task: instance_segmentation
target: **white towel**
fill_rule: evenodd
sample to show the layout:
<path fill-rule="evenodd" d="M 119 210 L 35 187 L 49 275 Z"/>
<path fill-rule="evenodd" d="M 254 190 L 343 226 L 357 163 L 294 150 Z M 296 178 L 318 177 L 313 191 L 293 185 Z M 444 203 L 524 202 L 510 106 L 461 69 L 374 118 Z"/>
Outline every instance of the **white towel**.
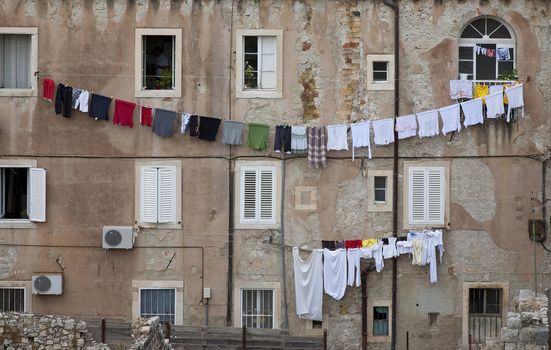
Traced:
<path fill-rule="evenodd" d="M 304 126 L 291 126 L 291 150 L 296 153 L 299 152 L 297 153 L 305 152 L 307 149 L 307 142 L 306 127 Z"/>
<path fill-rule="evenodd" d="M 394 118 L 386 118 L 388 119 L 378 120 L 372 122 L 374 133 L 374 143 L 378 145 L 387 145 L 394 142 Z"/>
<path fill-rule="evenodd" d="M 508 100 L 507 122 L 510 122 L 510 117 L 511 109 L 516 108 L 522 108 L 522 115 L 524 118 L 524 112 L 523 87 L 523 83 L 510 88 L 504 90 L 507 96 Z"/>
<path fill-rule="evenodd" d="M 443 123 L 442 132 L 445 136 L 448 132 L 457 131 L 461 131 L 460 114 L 460 104 L 455 104 L 453 105 L 441 108 L 438 110 L 440 114 Z"/>
<path fill-rule="evenodd" d="M 482 98 L 477 98 L 461 103 L 461 107 L 465 118 L 464 121 L 464 126 L 466 127 L 477 124 L 483 124 L 482 103 Z"/>
<path fill-rule="evenodd" d="M 401 116 L 396 119 L 396 130 L 398 133 L 398 139 L 403 139 L 411 137 L 417 135 L 417 124 L 416 117 L 413 113 L 412 115 Z"/>
<path fill-rule="evenodd" d="M 348 126 L 345 124 L 341 124 L 337 125 L 331 125 L 327 126 L 327 143 L 326 148 L 329 152 L 329 150 L 348 150 L 347 132 Z"/>
<path fill-rule="evenodd" d="M 503 91 L 501 90 L 483 97 L 486 103 L 487 111 L 486 117 L 491 119 L 496 118 L 505 113 L 504 108 L 503 95 Z"/>
<path fill-rule="evenodd" d="M 465 98 L 471 98 L 473 97 L 472 90 L 472 81 L 468 80 L 450 80 L 450 98 L 456 100 L 454 99 Z"/>
<path fill-rule="evenodd" d="M 419 131 L 418 133 L 420 138 L 426 137 L 430 137 L 435 136 L 439 134 L 438 110 L 431 110 L 417 114 L 418 123 L 419 127 Z"/>
<path fill-rule="evenodd" d="M 370 124 L 369 120 L 364 122 L 361 122 L 350 125 L 351 129 L 352 139 L 352 161 L 355 157 L 355 148 L 362 147 L 368 147 L 369 158 L 372 158 L 371 152 L 370 141 Z"/>
<path fill-rule="evenodd" d="M 296 307 L 296 312 L 299 317 L 304 319 L 322 321 L 323 297 L 323 265 L 322 260 L 323 250 L 319 249 L 315 249 L 307 260 L 303 260 L 299 254 L 299 249 L 293 246 L 294 272 Z"/>
<path fill-rule="evenodd" d="M 347 260 L 346 249 L 339 249 L 332 251 L 325 249 L 323 250 L 324 264 L 323 269 L 324 273 L 324 277 L 323 281 L 325 293 L 337 300 L 341 300 L 345 293 L 347 285 Z"/>

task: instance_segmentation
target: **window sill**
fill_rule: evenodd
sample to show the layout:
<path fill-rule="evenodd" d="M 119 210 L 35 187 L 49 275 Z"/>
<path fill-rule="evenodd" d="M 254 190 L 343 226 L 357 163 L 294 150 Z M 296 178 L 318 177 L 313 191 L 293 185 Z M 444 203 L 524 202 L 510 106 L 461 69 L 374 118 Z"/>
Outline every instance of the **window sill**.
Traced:
<path fill-rule="evenodd" d="M 368 342 L 373 343 L 390 343 L 391 341 L 391 336 L 368 336 L 367 339 Z"/>
<path fill-rule="evenodd" d="M 370 91 L 378 91 L 376 90 L 385 91 L 393 91 L 394 89 L 394 85 L 393 83 L 373 82 L 368 82 L 367 85 L 367 90 Z"/>
<path fill-rule="evenodd" d="M 282 93 L 281 91 L 273 90 L 266 91 L 260 90 L 238 90 L 236 93 L 236 98 L 256 98 L 277 99 L 281 99 L 282 97 Z"/>
<path fill-rule="evenodd" d="M 38 92 L 34 89 L 8 89 L 0 88 L 0 97 L 36 97 Z"/>
<path fill-rule="evenodd" d="M 181 93 L 182 92 L 177 89 L 175 90 L 141 90 L 135 91 L 135 97 L 174 97 L 179 98 L 181 97 Z"/>
<path fill-rule="evenodd" d="M 152 223 L 135 223 L 133 228 L 140 229 L 181 229 L 183 224 L 179 223 L 160 223 L 156 224 Z"/>
<path fill-rule="evenodd" d="M 252 230 L 273 229 L 278 229 L 280 228 L 280 224 L 276 222 L 277 223 L 245 223 L 237 222 L 235 226 L 236 229 L 240 229 L 245 230 L 249 229 Z"/>
<path fill-rule="evenodd" d="M 37 227 L 35 223 L 28 220 L 0 220 L 0 229 L 25 229 L 29 228 L 34 229 Z"/>
<path fill-rule="evenodd" d="M 448 229 L 449 227 L 449 223 L 447 224 L 424 223 L 418 223 L 410 224 L 412 223 L 407 223 L 404 225 L 404 229 L 424 229 L 428 228 L 437 229 Z"/>

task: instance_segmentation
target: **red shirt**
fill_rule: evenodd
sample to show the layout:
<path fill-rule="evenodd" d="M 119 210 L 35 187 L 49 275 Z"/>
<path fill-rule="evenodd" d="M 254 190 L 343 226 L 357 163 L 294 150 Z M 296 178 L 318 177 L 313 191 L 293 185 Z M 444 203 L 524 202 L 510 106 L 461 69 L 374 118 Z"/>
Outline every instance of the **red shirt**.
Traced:
<path fill-rule="evenodd" d="M 117 124 L 132 127 L 133 125 L 133 114 L 136 104 L 131 102 L 123 101 L 124 100 L 115 99 L 115 108 L 114 113 L 113 124 Z"/>
<path fill-rule="evenodd" d="M 361 248 L 362 246 L 362 240 L 346 240 L 345 243 L 345 247 L 346 249 L 355 248 Z"/>
<path fill-rule="evenodd" d="M 141 125 L 150 126 L 151 128 L 152 124 L 152 109 L 151 107 L 141 106 L 141 116 L 140 121 Z"/>

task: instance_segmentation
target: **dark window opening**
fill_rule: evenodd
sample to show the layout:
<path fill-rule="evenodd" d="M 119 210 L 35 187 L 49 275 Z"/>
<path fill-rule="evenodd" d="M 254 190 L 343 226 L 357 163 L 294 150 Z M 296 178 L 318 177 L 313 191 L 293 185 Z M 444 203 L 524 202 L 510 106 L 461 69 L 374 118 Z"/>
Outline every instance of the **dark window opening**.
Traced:
<path fill-rule="evenodd" d="M 316 320 L 312 321 L 312 328 L 315 329 L 321 329 L 323 328 L 323 324 L 322 321 L 314 321 Z"/>
<path fill-rule="evenodd" d="M 1 195 L 0 214 L 1 219 L 29 219 L 28 212 L 28 168 L 0 168 L 0 191 Z"/>
<path fill-rule="evenodd" d="M 383 176 L 375 176 L 374 179 L 374 196 L 375 202 L 386 202 L 386 183 L 387 177 Z"/>
<path fill-rule="evenodd" d="M 175 36 L 170 36 L 148 35 L 142 37 L 143 70 L 142 85 L 145 90 L 173 90 L 175 87 L 175 69 L 174 65 L 175 51 Z"/>
<path fill-rule="evenodd" d="M 25 294 L 23 288 L 0 288 L 0 312 L 25 312 Z"/>
<path fill-rule="evenodd" d="M 388 314 L 389 308 L 385 306 L 377 306 L 373 308 L 373 336 L 385 336 L 389 335 L 388 328 Z"/>
<path fill-rule="evenodd" d="M 387 82 L 388 80 L 388 62 L 386 61 L 374 61 L 373 64 L 373 82 Z"/>
<path fill-rule="evenodd" d="M 438 326 L 438 313 L 428 313 L 429 319 L 429 328 L 437 328 Z"/>
<path fill-rule="evenodd" d="M 502 289 L 490 288 L 485 289 L 479 288 L 474 288 L 469 290 L 469 335 L 472 344 L 483 344 L 487 338 L 497 338 L 501 329 L 502 321 L 501 311 L 502 307 Z"/>
<path fill-rule="evenodd" d="M 476 80 L 496 80 L 496 57 L 489 57 L 485 55 L 478 54 L 476 58 Z M 496 45 L 494 44 L 477 44 L 481 47 L 496 50 Z"/>

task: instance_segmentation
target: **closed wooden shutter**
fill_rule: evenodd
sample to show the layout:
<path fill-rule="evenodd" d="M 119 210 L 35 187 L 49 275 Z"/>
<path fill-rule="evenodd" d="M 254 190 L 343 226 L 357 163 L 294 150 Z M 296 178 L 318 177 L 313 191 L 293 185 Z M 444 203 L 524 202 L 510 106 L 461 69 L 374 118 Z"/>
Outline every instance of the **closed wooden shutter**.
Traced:
<path fill-rule="evenodd" d="M 141 201 L 140 210 L 140 221 L 143 223 L 157 223 L 158 203 L 158 169 L 155 167 L 141 167 L 141 174 L 140 197 Z"/>
<path fill-rule="evenodd" d="M 444 175 L 445 177 L 444 168 L 440 167 L 409 167 L 409 189 L 408 193 L 409 201 L 409 224 L 440 225 L 444 224 Z"/>
<path fill-rule="evenodd" d="M 160 167 L 158 170 L 158 223 L 172 223 L 176 222 L 176 167 Z"/>
<path fill-rule="evenodd" d="M 274 191 L 275 181 L 275 174 L 273 169 L 262 169 L 259 171 L 260 173 L 260 221 L 268 223 L 275 223 L 275 218 L 274 214 L 275 210 Z"/>
<path fill-rule="evenodd" d="M 276 36 L 263 36 L 259 37 L 260 59 L 260 65 L 259 69 L 260 73 L 260 89 L 276 89 L 276 52 L 277 40 Z"/>
<path fill-rule="evenodd" d="M 242 168 L 241 179 L 241 222 L 255 222 L 257 217 L 257 179 L 257 169 L 251 168 Z"/>
<path fill-rule="evenodd" d="M 29 187 L 30 191 L 29 210 L 29 220 L 36 222 L 46 222 L 46 169 L 38 168 L 30 168 L 29 171 L 30 184 Z"/>

